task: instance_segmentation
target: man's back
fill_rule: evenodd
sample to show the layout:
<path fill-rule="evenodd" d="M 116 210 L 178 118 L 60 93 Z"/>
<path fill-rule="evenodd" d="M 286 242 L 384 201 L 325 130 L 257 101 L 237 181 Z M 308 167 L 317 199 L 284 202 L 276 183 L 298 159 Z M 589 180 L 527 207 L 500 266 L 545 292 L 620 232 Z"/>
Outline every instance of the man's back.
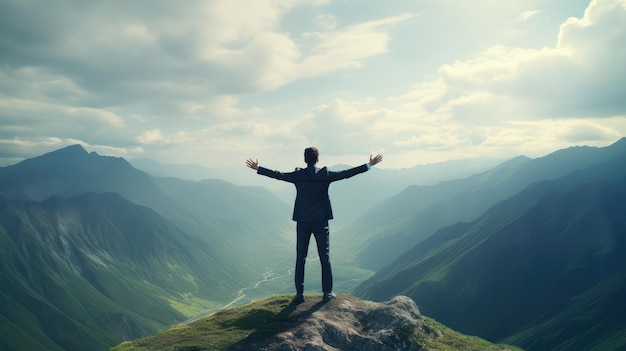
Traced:
<path fill-rule="evenodd" d="M 293 217 L 293 221 L 310 222 L 329 220 L 333 218 L 332 209 L 328 193 L 329 184 L 335 181 L 348 178 L 360 173 L 366 172 L 369 169 L 365 163 L 364 165 L 346 170 L 337 172 L 330 171 L 325 167 L 321 169 L 317 169 L 310 167 L 303 169 L 297 169 L 293 172 L 284 173 L 267 169 L 263 167 L 258 167 L 258 174 L 293 183 L 296 187 L 297 191 L 294 208 Z"/>

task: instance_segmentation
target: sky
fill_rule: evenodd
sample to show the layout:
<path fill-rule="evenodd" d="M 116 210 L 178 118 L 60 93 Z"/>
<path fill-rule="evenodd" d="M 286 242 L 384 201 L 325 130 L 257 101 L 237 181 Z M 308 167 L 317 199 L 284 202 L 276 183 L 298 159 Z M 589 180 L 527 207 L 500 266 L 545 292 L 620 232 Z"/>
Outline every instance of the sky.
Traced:
<path fill-rule="evenodd" d="M 151 0 L 0 0 L 0 167 L 70 145 L 82 144 L 87 151 L 127 158 L 152 158 L 167 164 L 196 164 L 208 167 L 242 166 L 247 158 L 258 159 L 262 166 L 283 170 L 302 165 L 304 147 L 318 146 L 321 165 L 366 163 L 370 154 L 383 153 L 383 168 L 403 168 L 455 159 L 484 157 L 505 158 L 521 155 L 540 157 L 558 149 L 576 145 L 606 146 L 626 135 L 626 0 L 473 0 L 197 0 L 175 1 Z"/>

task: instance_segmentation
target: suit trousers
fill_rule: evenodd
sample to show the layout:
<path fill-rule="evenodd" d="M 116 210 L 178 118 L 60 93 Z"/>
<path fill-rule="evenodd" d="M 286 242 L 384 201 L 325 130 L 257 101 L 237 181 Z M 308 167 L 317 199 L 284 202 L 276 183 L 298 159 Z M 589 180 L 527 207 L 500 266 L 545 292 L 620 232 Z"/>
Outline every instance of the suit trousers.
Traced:
<path fill-rule="evenodd" d="M 303 293 L 304 287 L 304 281 L 305 265 L 311 234 L 315 236 L 321 267 L 322 275 L 322 289 L 325 294 L 332 291 L 333 282 L 329 251 L 329 225 L 327 220 L 315 222 L 297 222 L 296 264 L 295 269 L 295 285 L 297 293 Z"/>

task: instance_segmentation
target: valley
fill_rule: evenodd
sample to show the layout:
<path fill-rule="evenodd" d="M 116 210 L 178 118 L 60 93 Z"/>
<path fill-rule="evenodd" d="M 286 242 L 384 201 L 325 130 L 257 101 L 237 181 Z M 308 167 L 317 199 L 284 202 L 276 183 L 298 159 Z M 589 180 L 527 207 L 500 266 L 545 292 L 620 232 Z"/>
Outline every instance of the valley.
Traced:
<path fill-rule="evenodd" d="M 492 165 L 485 161 L 464 164 L 454 172 L 459 178 L 426 181 L 413 173 L 376 170 L 351 182 L 333 184 L 331 195 L 336 216 L 344 220 L 331 223 L 331 258 L 336 291 L 375 301 L 385 301 L 402 294 L 412 298 L 424 314 L 460 332 L 530 350 L 569 350 L 575 339 L 584 348 L 601 343 L 610 351 L 625 345 L 626 318 L 611 312 L 624 310 L 623 286 L 626 264 L 626 138 L 602 148 L 581 146 L 564 149 L 536 159 L 520 157 Z M 0 325 L 11 334 L 0 339 L 0 348 L 8 350 L 81 350 L 90 347 L 104 350 L 123 341 L 157 333 L 174 324 L 190 324 L 222 311 L 279 295 L 292 296 L 295 253 L 295 223 L 290 220 L 292 205 L 281 198 L 280 191 L 294 191 L 287 185 L 277 192 L 255 184 L 237 185 L 225 179 L 190 180 L 165 175 L 155 176 L 135 168 L 127 160 L 90 153 L 77 145 L 0 168 L 0 223 L 2 302 Z M 305 295 L 320 293 L 320 269 L 314 244 L 310 247 L 305 276 Z M 366 202 L 358 189 L 389 183 Z M 604 326 L 586 331 L 583 342 L 572 332 L 570 320 L 578 321 L 575 330 L 591 325 Z M 426 166 L 417 169 L 429 174 Z"/>

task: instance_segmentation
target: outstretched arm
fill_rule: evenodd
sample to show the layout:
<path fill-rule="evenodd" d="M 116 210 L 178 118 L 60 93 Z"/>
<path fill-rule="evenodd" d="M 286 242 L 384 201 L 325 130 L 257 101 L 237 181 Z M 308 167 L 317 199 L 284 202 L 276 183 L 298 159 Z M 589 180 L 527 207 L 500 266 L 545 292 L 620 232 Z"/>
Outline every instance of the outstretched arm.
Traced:
<path fill-rule="evenodd" d="M 374 156 L 370 155 L 369 163 L 356 167 L 350 169 L 337 172 L 328 172 L 330 177 L 330 181 L 335 181 L 349 178 L 353 176 L 367 171 L 373 166 L 381 162 L 383 158 L 381 154 Z"/>
<path fill-rule="evenodd" d="M 380 154 L 378 154 L 374 157 L 373 158 L 371 154 L 369 164 L 371 166 L 373 166 L 381 162 L 382 162 L 383 158 L 384 157 Z"/>
<path fill-rule="evenodd" d="M 252 160 L 251 158 L 246 161 L 246 166 L 254 170 L 258 170 L 258 166 L 259 164 L 258 160 Z"/>
<path fill-rule="evenodd" d="M 284 173 L 276 171 L 271 170 L 260 166 L 258 160 L 254 159 L 250 159 L 246 160 L 246 166 L 252 169 L 257 171 L 258 174 L 266 176 L 272 178 L 289 182 L 293 183 L 295 179 L 294 178 L 294 172 Z"/>

